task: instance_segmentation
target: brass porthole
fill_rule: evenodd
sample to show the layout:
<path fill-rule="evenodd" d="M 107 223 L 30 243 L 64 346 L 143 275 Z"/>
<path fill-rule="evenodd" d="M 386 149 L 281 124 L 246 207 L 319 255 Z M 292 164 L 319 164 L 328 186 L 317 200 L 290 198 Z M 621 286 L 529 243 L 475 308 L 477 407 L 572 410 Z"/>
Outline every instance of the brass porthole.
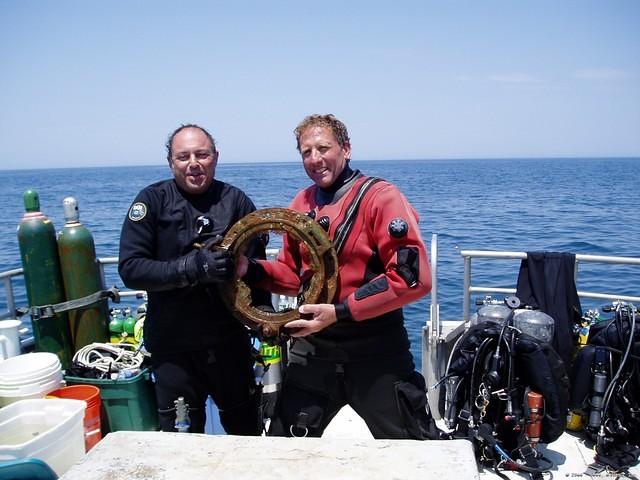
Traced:
<path fill-rule="evenodd" d="M 225 236 L 219 247 L 229 249 L 236 260 L 244 251 L 248 243 L 258 235 L 270 232 L 287 233 L 307 247 L 310 254 L 310 261 L 314 274 L 299 296 L 302 300 L 300 304 L 331 303 L 337 287 L 338 264 L 336 252 L 326 232 L 313 220 L 306 215 L 287 208 L 269 208 L 255 211 L 235 223 Z M 249 287 L 239 278 L 223 287 L 223 299 L 236 318 L 251 329 L 260 331 L 264 337 L 276 337 L 280 335 L 282 326 L 288 322 L 301 318 L 297 309 L 280 312 L 269 312 L 261 310 L 252 304 Z"/>

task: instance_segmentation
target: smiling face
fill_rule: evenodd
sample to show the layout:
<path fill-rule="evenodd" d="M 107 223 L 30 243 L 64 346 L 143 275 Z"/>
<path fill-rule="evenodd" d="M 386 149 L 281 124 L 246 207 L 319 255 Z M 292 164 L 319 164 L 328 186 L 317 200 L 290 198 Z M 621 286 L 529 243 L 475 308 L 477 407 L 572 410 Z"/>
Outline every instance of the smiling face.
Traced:
<path fill-rule="evenodd" d="M 349 143 L 341 147 L 330 128 L 319 126 L 310 126 L 301 133 L 299 139 L 300 151 L 306 173 L 315 184 L 322 188 L 328 188 L 334 183 L 345 167 L 350 157 L 351 151 Z"/>
<path fill-rule="evenodd" d="M 172 141 L 172 155 L 170 159 L 170 166 L 177 184 L 183 191 L 192 194 L 199 194 L 206 191 L 213 181 L 218 155 L 210 141 L 203 131 L 198 128 L 186 128 L 176 133 Z"/>

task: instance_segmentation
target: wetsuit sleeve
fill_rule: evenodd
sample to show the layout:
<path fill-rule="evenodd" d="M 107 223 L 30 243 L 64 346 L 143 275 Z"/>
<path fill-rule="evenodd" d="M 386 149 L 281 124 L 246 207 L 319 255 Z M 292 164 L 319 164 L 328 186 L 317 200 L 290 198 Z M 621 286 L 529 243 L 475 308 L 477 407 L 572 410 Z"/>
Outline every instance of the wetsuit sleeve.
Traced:
<path fill-rule="evenodd" d="M 357 321 L 375 317 L 399 308 L 424 296 L 431 290 L 431 274 L 427 252 L 421 237 L 418 222 L 418 215 L 400 191 L 394 185 L 388 184 L 372 194 L 371 199 L 359 211 L 359 215 L 364 215 L 365 227 L 374 250 L 378 253 L 385 271 L 360 287 L 343 300 L 343 304 L 349 313 L 351 318 Z"/>
<path fill-rule="evenodd" d="M 161 291 L 188 286 L 190 283 L 185 271 L 187 255 L 166 261 L 155 259 L 157 237 L 156 233 L 158 212 L 161 207 L 161 200 L 155 195 L 146 189 L 139 193 L 130 208 L 124 221 L 121 233 L 118 271 L 125 285 L 130 288 L 151 291 Z"/>

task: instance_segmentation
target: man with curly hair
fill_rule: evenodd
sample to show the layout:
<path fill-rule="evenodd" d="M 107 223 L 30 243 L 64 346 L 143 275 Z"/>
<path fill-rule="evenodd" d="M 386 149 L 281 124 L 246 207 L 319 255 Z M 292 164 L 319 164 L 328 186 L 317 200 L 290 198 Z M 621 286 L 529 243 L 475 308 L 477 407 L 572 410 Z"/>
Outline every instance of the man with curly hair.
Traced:
<path fill-rule="evenodd" d="M 398 439 L 437 438 L 437 431 L 427 408 L 425 380 L 415 369 L 401 307 L 422 297 L 431 290 L 431 277 L 428 257 L 419 230 L 417 213 L 398 189 L 391 183 L 366 176 L 350 167 L 351 145 L 347 129 L 334 115 L 312 115 L 305 118 L 294 131 L 303 166 L 313 185 L 299 192 L 290 204 L 290 208 L 307 214 L 321 225 L 332 240 L 338 254 L 339 270 L 338 288 L 332 304 L 304 304 L 299 307 L 301 319 L 290 322 L 284 327 L 292 338 L 276 419 L 271 424 L 270 434 L 293 436 L 320 436 L 331 420 L 344 405 L 350 405 L 364 420 L 375 438 Z M 312 275 L 308 250 L 292 237 L 285 235 L 279 257 L 273 261 L 250 260 L 239 265 L 239 273 L 247 283 L 278 293 L 296 296 Z"/>

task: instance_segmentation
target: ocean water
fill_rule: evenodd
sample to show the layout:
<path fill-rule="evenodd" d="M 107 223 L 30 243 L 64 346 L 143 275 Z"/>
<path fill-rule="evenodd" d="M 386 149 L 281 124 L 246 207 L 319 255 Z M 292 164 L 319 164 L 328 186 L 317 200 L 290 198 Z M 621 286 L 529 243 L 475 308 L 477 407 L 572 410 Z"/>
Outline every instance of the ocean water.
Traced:
<path fill-rule="evenodd" d="M 476 160 L 417 161 L 352 161 L 352 165 L 368 175 L 381 177 L 396 184 L 420 214 L 422 238 L 429 244 L 434 233 L 438 234 L 438 296 L 442 320 L 460 319 L 462 314 L 463 261 L 459 250 L 556 251 L 600 255 L 640 257 L 640 159 L 480 159 Z M 27 188 L 35 188 L 40 195 L 41 209 L 53 222 L 58 231 L 63 225 L 62 199 L 74 195 L 79 205 L 81 222 L 92 231 L 99 257 L 117 256 L 121 224 L 132 200 L 139 190 L 152 182 L 171 177 L 167 165 L 156 166 L 0 171 L 0 271 L 21 267 L 16 230 L 24 212 L 22 195 Z M 297 191 L 310 183 L 300 163 L 280 163 L 226 164 L 221 160 L 215 176 L 243 189 L 259 208 L 286 206 Z M 640 296 L 640 266 L 580 265 L 578 289 Z M 519 265 L 517 260 L 494 262 L 476 260 L 473 264 L 473 283 L 502 287 L 515 287 Z M 420 332 L 428 317 L 430 296 L 405 308 L 406 323 L 414 354 L 420 355 Z M 106 270 L 106 284 L 123 287 L 114 265 Z M 26 305 L 24 284 L 14 280 L 14 291 L 18 305 Z M 600 307 L 603 301 L 583 301 L 583 309 Z M 0 288 L 0 310 L 6 310 L 6 293 Z"/>

